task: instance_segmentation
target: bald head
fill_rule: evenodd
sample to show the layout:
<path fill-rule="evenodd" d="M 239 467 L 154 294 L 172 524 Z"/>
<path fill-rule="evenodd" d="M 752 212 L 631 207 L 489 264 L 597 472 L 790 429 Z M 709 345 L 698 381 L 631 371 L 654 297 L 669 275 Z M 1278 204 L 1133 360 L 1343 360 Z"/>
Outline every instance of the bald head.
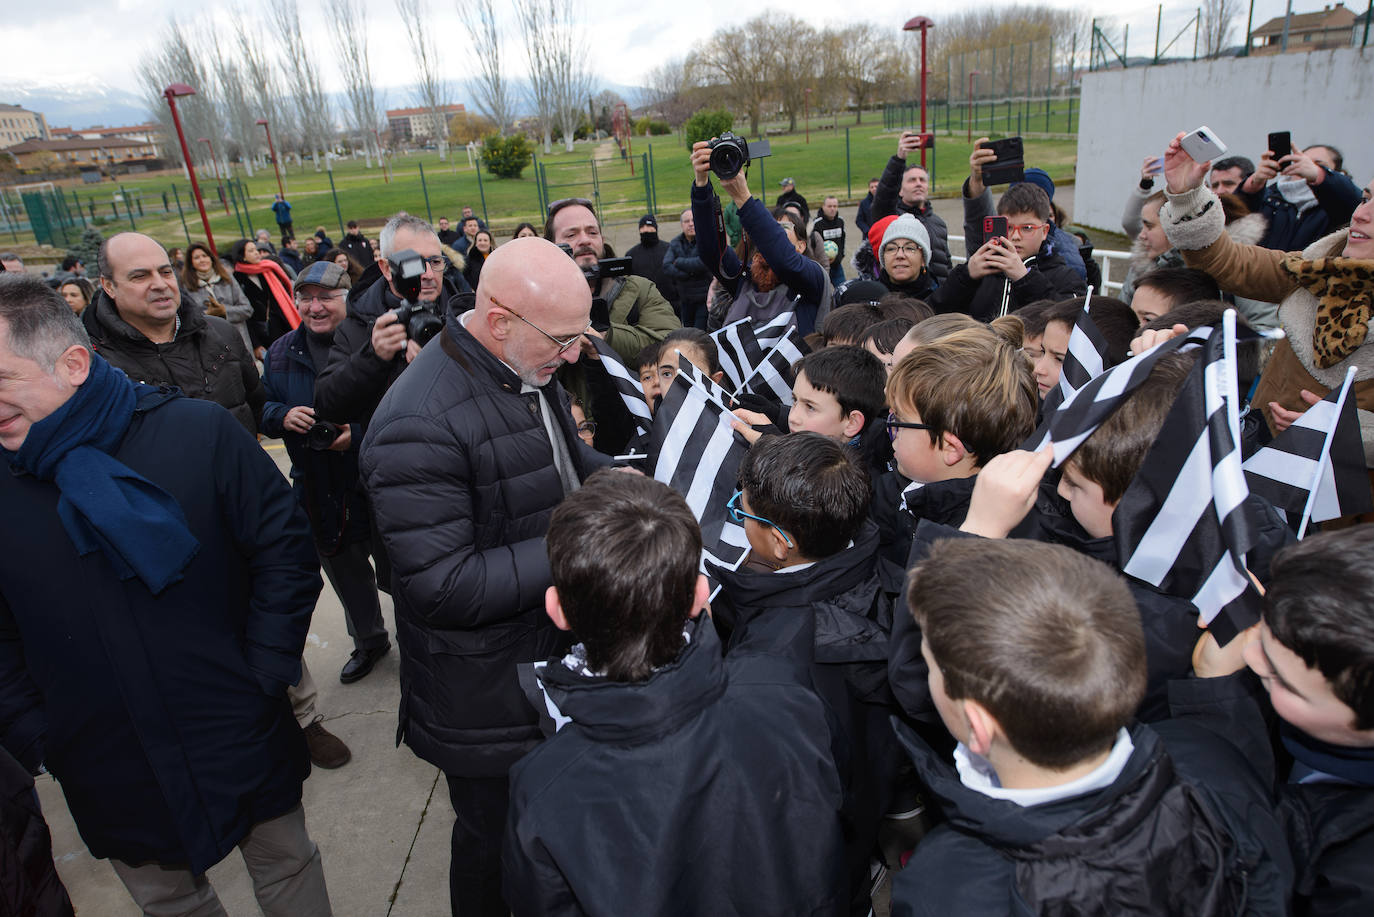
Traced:
<path fill-rule="evenodd" d="M 591 292 L 579 267 L 557 245 L 535 236 L 514 239 L 494 250 L 484 263 L 479 281 L 473 317 L 466 327 L 486 348 L 513 368 L 528 385 L 543 386 L 563 362 L 575 362 L 581 350 L 577 342 L 563 349 L 551 337 L 563 342 L 586 331 L 590 322 Z"/>
<path fill-rule="evenodd" d="M 136 232 L 123 232 L 110 237 L 101 246 L 97 257 L 102 288 L 112 301 L 123 319 L 153 341 L 169 340 L 180 303 L 180 292 L 174 269 L 164 248 L 152 237 Z"/>

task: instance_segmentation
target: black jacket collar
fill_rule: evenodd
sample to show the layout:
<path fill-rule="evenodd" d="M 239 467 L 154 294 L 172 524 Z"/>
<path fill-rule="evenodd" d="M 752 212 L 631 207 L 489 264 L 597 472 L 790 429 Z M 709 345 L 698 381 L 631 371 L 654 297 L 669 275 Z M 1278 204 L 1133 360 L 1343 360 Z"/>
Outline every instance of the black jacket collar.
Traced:
<path fill-rule="evenodd" d="M 95 339 L 117 347 L 134 345 L 149 347 L 156 347 L 146 336 L 123 319 L 112 299 L 100 288 L 90 306 L 83 312 L 82 321 L 88 332 Z M 181 324 L 176 337 L 201 332 L 207 324 L 203 310 L 183 292 L 177 314 Z"/>

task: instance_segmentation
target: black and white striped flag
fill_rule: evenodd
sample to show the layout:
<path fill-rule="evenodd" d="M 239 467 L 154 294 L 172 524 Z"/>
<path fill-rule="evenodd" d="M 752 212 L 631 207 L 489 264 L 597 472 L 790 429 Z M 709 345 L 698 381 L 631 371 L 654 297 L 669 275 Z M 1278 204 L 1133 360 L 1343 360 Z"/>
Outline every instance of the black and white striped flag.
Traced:
<path fill-rule="evenodd" d="M 644 395 L 638 376 L 630 371 L 623 363 L 617 352 L 603 339 L 594 335 L 588 335 L 601 357 L 602 364 L 611 378 L 619 395 L 637 425 L 639 434 L 647 434 L 652 426 L 652 413 Z"/>
<path fill-rule="evenodd" d="M 706 560 L 729 569 L 737 569 L 750 549 L 743 527 L 729 519 L 727 505 L 734 492 L 740 464 L 749 446 L 731 428 L 732 417 L 720 388 L 679 354 L 679 370 L 664 395 L 653 421 L 653 440 L 658 458 L 652 475 L 681 493 L 701 525 L 704 549 L 702 569 L 706 573 Z"/>
<path fill-rule="evenodd" d="M 741 390 L 744 384 L 763 360 L 764 352 L 756 337 L 752 319 L 746 317 L 723 327 L 711 334 L 717 346 L 720 365 L 732 389 L 737 392 Z"/>
<path fill-rule="evenodd" d="M 1212 330 L 1196 365 L 1188 375 L 1154 443 L 1113 514 L 1113 530 L 1124 573 L 1191 601 L 1222 644 L 1259 619 L 1260 599 L 1245 568 L 1245 554 L 1257 541 L 1254 524 L 1242 505 L 1249 494 L 1241 464 L 1233 310 L 1227 310 L 1225 328 Z"/>
<path fill-rule="evenodd" d="M 795 312 L 790 311 L 782 313 L 760 326 L 755 327 L 755 336 L 762 348 L 772 347 L 788 330 L 796 327 Z M 794 301 L 799 301 L 800 295 Z"/>
<path fill-rule="evenodd" d="M 764 356 L 754 371 L 735 394 L 745 391 L 773 399 L 784 405 L 791 405 L 793 401 L 791 368 L 809 352 L 795 325 L 786 330 Z"/>
<path fill-rule="evenodd" d="M 1355 404 L 1349 393 L 1356 369 L 1351 367 L 1342 386 L 1308 409 L 1284 431 L 1244 462 L 1243 467 L 1250 490 L 1281 509 L 1302 515 L 1298 537 L 1303 537 L 1309 521 L 1319 522 L 1374 510 Z"/>
<path fill-rule="evenodd" d="M 1076 392 L 1090 381 L 1103 373 L 1107 366 L 1109 346 L 1091 317 L 1090 310 L 1093 288 L 1089 286 L 1083 307 L 1072 329 L 1065 358 L 1061 368 L 1059 386 L 1065 402 L 1071 398 Z"/>

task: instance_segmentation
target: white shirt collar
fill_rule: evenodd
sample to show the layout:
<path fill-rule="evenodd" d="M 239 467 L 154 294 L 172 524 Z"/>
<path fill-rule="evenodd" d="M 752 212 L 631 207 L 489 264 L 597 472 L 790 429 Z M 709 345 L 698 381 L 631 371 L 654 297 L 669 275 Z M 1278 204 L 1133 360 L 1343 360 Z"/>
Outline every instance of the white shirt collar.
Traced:
<path fill-rule="evenodd" d="M 996 774 L 987 760 L 971 752 L 964 743 L 959 743 L 954 753 L 954 760 L 961 781 L 966 787 L 989 797 L 1009 801 L 1023 807 L 1045 804 L 1096 791 L 1111 785 L 1121 774 L 1135 749 L 1127 728 L 1119 730 L 1111 752 L 1101 765 L 1090 772 L 1068 783 L 1050 787 L 1023 789 L 1012 789 L 1001 786 Z"/>

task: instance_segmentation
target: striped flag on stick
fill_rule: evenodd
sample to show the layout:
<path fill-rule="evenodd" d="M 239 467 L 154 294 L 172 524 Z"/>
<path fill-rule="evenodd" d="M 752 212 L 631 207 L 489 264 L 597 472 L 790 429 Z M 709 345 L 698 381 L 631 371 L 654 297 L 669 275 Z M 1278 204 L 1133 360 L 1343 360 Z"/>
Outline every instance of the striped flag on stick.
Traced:
<path fill-rule="evenodd" d="M 1102 374 L 1107 366 L 1109 346 L 1091 317 L 1090 310 L 1093 288 L 1089 286 L 1084 304 L 1071 331 L 1067 352 L 1061 368 L 1059 387 L 1066 401 L 1091 380 Z"/>
<path fill-rule="evenodd" d="M 1298 537 L 1302 538 L 1310 521 L 1319 522 L 1374 510 L 1355 405 L 1349 394 L 1356 370 L 1351 366 L 1341 387 L 1333 390 L 1320 402 L 1308 409 L 1284 431 L 1244 462 L 1243 467 L 1250 490 L 1281 509 L 1301 515 Z"/>
<path fill-rule="evenodd" d="M 1156 439 L 1112 516 L 1114 533 L 1123 572 L 1172 594 L 1190 599 L 1222 644 L 1259 619 L 1259 596 L 1246 569 L 1244 557 L 1257 540 L 1254 524 L 1242 505 L 1249 494 L 1241 464 L 1235 348 L 1235 312 L 1227 310 L 1222 329 L 1211 330 L 1199 359 L 1186 379 Z"/>
<path fill-rule="evenodd" d="M 719 363 L 732 389 L 737 392 L 741 390 L 744 384 L 763 360 L 764 352 L 756 337 L 752 320 L 747 317 L 725 326 L 710 335 L 717 344 Z"/>
<path fill-rule="evenodd" d="M 791 367 L 807 353 L 808 350 L 795 325 L 788 329 L 765 354 L 757 367 L 735 394 L 745 391 L 771 398 L 784 405 L 791 405 L 793 401 Z"/>
<path fill-rule="evenodd" d="M 769 347 L 778 341 L 788 330 L 796 327 L 795 311 L 783 312 L 761 326 L 755 326 L 755 335 L 761 347 Z M 794 299 L 794 303 L 800 300 L 800 294 Z"/>
<path fill-rule="evenodd" d="M 617 391 L 637 426 L 640 435 L 648 434 L 652 426 L 652 413 L 646 400 L 637 374 L 633 373 L 624 365 L 616 351 L 603 339 L 594 335 L 587 335 L 600 355 L 602 364 L 612 379 Z"/>

